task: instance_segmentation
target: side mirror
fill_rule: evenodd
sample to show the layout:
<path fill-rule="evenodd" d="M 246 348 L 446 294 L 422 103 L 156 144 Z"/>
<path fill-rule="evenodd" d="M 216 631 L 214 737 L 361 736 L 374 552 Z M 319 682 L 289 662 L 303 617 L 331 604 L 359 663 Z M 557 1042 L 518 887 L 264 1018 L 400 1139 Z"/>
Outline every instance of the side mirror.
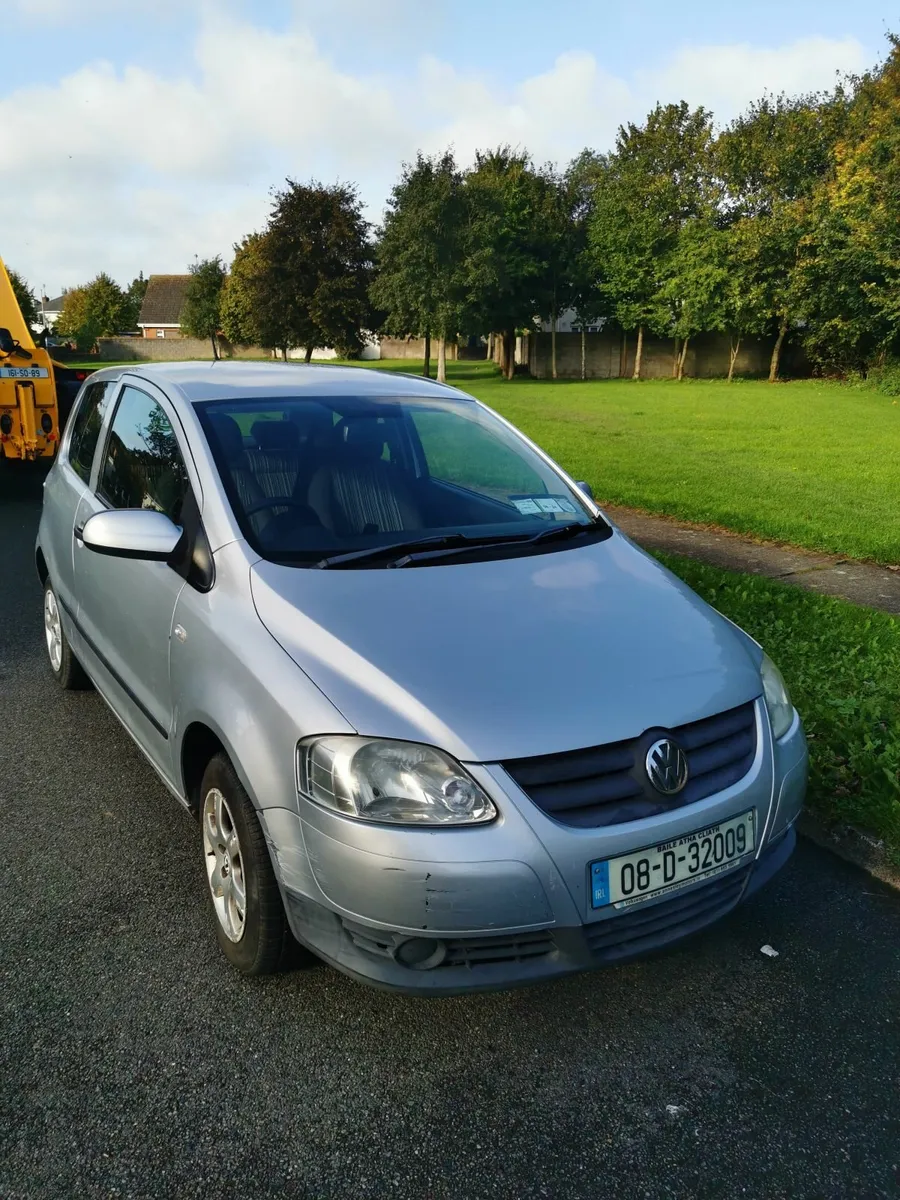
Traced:
<path fill-rule="evenodd" d="M 84 545 L 96 553 L 125 558 L 155 561 L 169 560 L 182 535 L 182 530 L 163 514 L 150 509 L 123 509 L 97 513 L 86 521 L 80 535 Z"/>
<path fill-rule="evenodd" d="M 594 495 L 591 487 L 586 481 L 576 481 L 576 487 L 586 496 L 592 501 L 594 501 Z"/>
<path fill-rule="evenodd" d="M 15 351 L 16 343 L 11 334 L 9 329 L 4 327 L 0 327 L 0 353 L 7 355 L 11 354 Z"/>

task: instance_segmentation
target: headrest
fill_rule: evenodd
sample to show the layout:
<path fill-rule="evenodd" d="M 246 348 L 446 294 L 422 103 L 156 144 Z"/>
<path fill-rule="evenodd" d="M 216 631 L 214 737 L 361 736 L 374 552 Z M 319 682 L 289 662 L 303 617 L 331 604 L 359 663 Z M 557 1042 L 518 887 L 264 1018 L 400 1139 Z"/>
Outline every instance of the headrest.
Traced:
<path fill-rule="evenodd" d="M 290 451 L 299 449 L 300 443 L 299 429 L 292 421 L 278 420 L 256 420 L 251 427 L 251 435 L 256 441 L 260 449 L 266 451 Z"/>
<path fill-rule="evenodd" d="M 219 413 L 210 413 L 209 420 L 211 429 L 228 463 L 231 464 L 242 457 L 244 451 L 242 434 L 240 428 L 234 418 L 227 414 Z"/>
<path fill-rule="evenodd" d="M 385 441 L 386 431 L 385 427 L 376 417 L 351 417 L 342 419 L 335 427 L 334 434 L 343 456 L 350 457 L 357 460 L 373 461 L 381 458 Z"/>

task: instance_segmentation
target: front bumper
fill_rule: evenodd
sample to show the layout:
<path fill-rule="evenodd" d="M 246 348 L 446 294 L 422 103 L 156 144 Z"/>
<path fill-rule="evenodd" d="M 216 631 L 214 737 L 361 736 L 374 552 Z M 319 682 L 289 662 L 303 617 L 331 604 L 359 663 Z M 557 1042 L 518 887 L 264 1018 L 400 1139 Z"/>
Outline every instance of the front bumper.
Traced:
<path fill-rule="evenodd" d="M 397 959 L 398 950 L 408 938 L 342 919 L 336 913 L 304 897 L 287 893 L 288 919 L 295 937 L 329 964 L 357 980 L 379 988 L 414 995 L 445 995 L 512 988 L 624 962 L 659 952 L 711 926 L 764 885 L 785 864 L 796 846 L 796 831 L 790 825 L 751 867 L 740 868 L 657 901 L 650 901 L 608 921 L 593 924 L 468 938 L 421 939 L 432 941 L 444 958 L 436 965 L 413 969 Z"/>
<path fill-rule="evenodd" d="M 297 939 L 340 970 L 377 986 L 419 994 L 440 994 L 511 987 L 623 961 L 661 949 L 715 922 L 765 883 L 788 859 L 796 841 L 793 825 L 804 798 L 807 769 L 806 741 L 798 717 L 782 740 L 773 743 L 762 703 L 758 704 L 758 756 L 744 780 L 723 792 L 660 817 L 602 829 L 574 829 L 550 820 L 497 767 L 468 767 L 500 804 L 502 818 L 490 826 L 458 830 L 406 831 L 356 823 L 308 805 L 302 817 L 283 809 L 266 809 L 262 815 L 293 931 Z M 624 910 L 591 910 L 588 864 L 727 819 L 754 806 L 759 848 L 755 857 L 718 876 Z"/>

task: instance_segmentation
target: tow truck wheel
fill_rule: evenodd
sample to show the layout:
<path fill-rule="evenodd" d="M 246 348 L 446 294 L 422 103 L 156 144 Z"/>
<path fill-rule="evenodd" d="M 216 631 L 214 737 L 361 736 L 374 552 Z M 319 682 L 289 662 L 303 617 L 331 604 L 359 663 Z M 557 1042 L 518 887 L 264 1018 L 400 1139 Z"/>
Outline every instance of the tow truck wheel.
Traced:
<path fill-rule="evenodd" d="M 89 686 L 89 680 L 81 665 L 74 655 L 63 630 L 59 606 L 51 581 L 48 579 L 45 585 L 43 610 L 45 640 L 51 669 L 60 686 L 66 690 L 80 690 Z"/>

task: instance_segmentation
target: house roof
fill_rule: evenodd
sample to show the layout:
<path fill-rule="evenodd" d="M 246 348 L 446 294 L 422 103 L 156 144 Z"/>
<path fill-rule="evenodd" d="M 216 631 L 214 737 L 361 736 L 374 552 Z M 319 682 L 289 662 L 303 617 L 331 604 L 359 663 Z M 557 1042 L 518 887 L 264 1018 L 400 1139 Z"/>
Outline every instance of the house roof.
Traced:
<path fill-rule="evenodd" d="M 46 311 L 61 311 L 62 309 L 65 297 L 63 294 L 59 296 L 51 299 L 45 298 L 43 301 L 43 306 Z"/>
<path fill-rule="evenodd" d="M 138 326 L 171 325 L 178 325 L 186 291 L 191 275 L 150 275 L 146 293 L 143 300 L 138 321 Z"/>

